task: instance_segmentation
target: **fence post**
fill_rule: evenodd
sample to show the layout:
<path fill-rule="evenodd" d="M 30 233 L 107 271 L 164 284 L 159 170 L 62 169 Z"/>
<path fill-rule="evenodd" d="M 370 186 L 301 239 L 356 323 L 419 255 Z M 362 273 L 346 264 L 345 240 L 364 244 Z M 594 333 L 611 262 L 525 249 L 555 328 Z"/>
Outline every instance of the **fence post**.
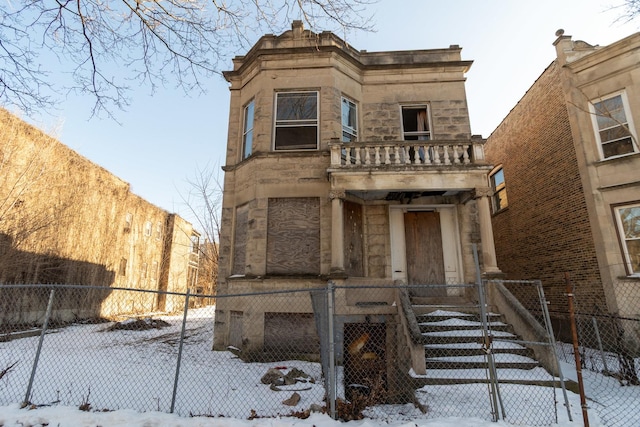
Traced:
<path fill-rule="evenodd" d="M 561 387 L 569 421 L 573 421 L 563 373 L 557 352 L 557 347 L 550 316 L 548 308 L 548 303 L 545 296 L 541 281 L 537 280 L 536 283 L 537 292 L 538 292 L 540 306 L 542 311 L 546 330 L 549 341 L 549 345 L 553 354 Z"/>
<path fill-rule="evenodd" d="M 592 316 L 592 322 L 594 329 L 599 348 L 599 350 L 604 369 L 604 370 L 608 375 L 610 371 L 609 371 L 605 356 L 601 338 L 599 331 L 598 323 L 596 318 Z"/>
<path fill-rule="evenodd" d="M 500 420 L 500 418 L 505 416 L 504 407 L 500 393 L 497 378 L 497 373 L 494 359 L 491 348 L 491 343 L 492 337 L 489 331 L 489 326 L 487 322 L 487 311 L 483 283 L 479 263 L 477 246 L 475 243 L 472 245 L 473 251 L 476 273 L 476 280 L 480 310 L 480 315 L 483 332 L 483 348 L 487 361 L 490 380 L 491 402 L 493 413 L 494 421 Z M 498 400 L 500 403 L 500 408 L 498 405 Z"/>
<path fill-rule="evenodd" d="M 21 406 L 23 408 L 29 404 L 29 398 L 31 394 L 33 383 L 35 376 L 40 356 L 44 338 L 48 325 L 49 320 L 51 315 L 52 307 L 54 296 L 54 289 L 51 289 L 45 316 L 43 323 L 42 329 L 39 340 L 38 345 L 31 372 L 26 393 L 23 402 Z"/>
<path fill-rule="evenodd" d="M 327 321 L 329 340 L 329 367 L 327 375 L 327 383 L 329 390 L 327 390 L 327 397 L 329 405 L 329 414 L 332 419 L 336 419 L 336 390 L 337 386 L 335 360 L 335 344 L 334 321 L 335 288 L 333 281 L 328 281 L 327 296 L 327 309 L 328 321 Z"/>
<path fill-rule="evenodd" d="M 565 272 L 566 289 L 568 300 L 568 305 L 570 320 L 572 335 L 573 347 L 576 366 L 576 371 L 579 389 L 584 427 L 589 427 L 589 421 L 586 400 L 582 375 L 580 355 L 578 345 L 578 340 L 573 301 L 574 296 L 572 286 L 570 281 L 569 274 Z"/>
<path fill-rule="evenodd" d="M 170 413 L 174 412 L 180 370 L 183 345 L 185 333 L 190 291 L 188 288 L 185 296 L 185 300 L 183 318 L 180 338 L 179 343 L 178 355 L 177 359 L 176 370 L 174 380 Z"/>

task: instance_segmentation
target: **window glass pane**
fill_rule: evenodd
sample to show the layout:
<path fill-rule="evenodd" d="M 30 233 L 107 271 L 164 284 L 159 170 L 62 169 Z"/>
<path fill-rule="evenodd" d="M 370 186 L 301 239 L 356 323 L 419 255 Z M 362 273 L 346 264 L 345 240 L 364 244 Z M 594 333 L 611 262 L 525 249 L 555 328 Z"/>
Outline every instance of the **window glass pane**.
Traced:
<path fill-rule="evenodd" d="M 317 119 L 317 94 L 314 92 L 306 92 L 304 93 L 278 93 L 277 98 L 277 121 L 286 120 L 302 120 Z"/>
<path fill-rule="evenodd" d="M 342 125 L 346 127 L 350 128 L 354 130 L 357 129 L 356 116 L 356 107 L 354 103 L 344 98 L 342 100 Z"/>
<path fill-rule="evenodd" d="M 632 270 L 633 273 L 640 273 L 640 239 L 638 240 L 633 240 L 627 241 L 627 249 Z"/>
<path fill-rule="evenodd" d="M 308 149 L 316 149 L 317 145 L 317 126 L 300 126 L 298 127 L 276 127 L 276 150 Z"/>
<path fill-rule="evenodd" d="M 494 193 L 492 200 L 493 202 L 493 213 L 497 212 L 502 209 L 506 208 L 508 206 L 507 195 L 507 190 L 506 192 L 504 173 L 502 168 L 500 168 L 491 175 L 490 178 L 491 186 Z"/>
<path fill-rule="evenodd" d="M 254 101 L 251 101 L 245 108 L 244 122 L 243 143 L 243 159 L 251 155 L 252 151 L 253 126 L 254 124 Z"/>
<path fill-rule="evenodd" d="M 625 127 L 621 126 L 617 126 L 601 131 L 600 134 L 600 138 L 603 143 L 626 137 L 630 135 L 629 131 Z"/>
<path fill-rule="evenodd" d="M 632 207 L 624 208 L 619 209 L 619 213 L 623 229 L 624 236 L 626 239 L 633 238 L 640 238 L 640 206 L 636 206 Z"/>
<path fill-rule="evenodd" d="M 624 112 L 624 108 L 621 95 L 617 95 L 617 96 L 598 102 L 594 104 L 595 111 L 597 118 L 598 127 L 601 129 L 612 126 L 619 125 L 626 122 L 626 117 Z"/>
<path fill-rule="evenodd" d="M 504 174 L 502 169 L 500 169 L 500 170 L 493 174 L 492 176 L 493 186 L 496 187 L 500 184 L 504 183 Z"/>
<path fill-rule="evenodd" d="M 634 149 L 631 138 L 624 138 L 626 139 L 615 141 L 616 142 L 607 143 L 602 145 L 603 153 L 604 157 L 607 158 L 615 156 L 633 153 Z"/>
<path fill-rule="evenodd" d="M 251 101 L 247 106 L 245 109 L 245 130 L 248 130 L 253 128 L 254 116 L 254 101 Z"/>

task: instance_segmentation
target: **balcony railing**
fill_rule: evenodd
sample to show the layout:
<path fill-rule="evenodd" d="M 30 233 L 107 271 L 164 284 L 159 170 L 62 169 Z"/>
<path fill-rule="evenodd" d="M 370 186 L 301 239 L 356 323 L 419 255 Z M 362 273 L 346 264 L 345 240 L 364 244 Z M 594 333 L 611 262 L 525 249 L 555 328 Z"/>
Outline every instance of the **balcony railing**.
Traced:
<path fill-rule="evenodd" d="M 462 166 L 478 164 L 485 164 L 484 151 L 484 139 L 473 139 L 463 141 L 404 141 L 382 142 L 343 142 L 333 141 L 329 144 L 331 151 L 331 167 L 371 167 L 389 165 L 419 165 L 427 167 L 436 166 Z"/>

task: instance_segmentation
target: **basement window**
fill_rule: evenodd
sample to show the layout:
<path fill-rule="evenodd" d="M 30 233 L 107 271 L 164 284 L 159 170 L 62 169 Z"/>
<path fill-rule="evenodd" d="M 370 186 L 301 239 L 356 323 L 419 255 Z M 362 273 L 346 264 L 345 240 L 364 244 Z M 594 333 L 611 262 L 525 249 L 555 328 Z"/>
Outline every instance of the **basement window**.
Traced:
<path fill-rule="evenodd" d="M 593 123 L 597 140 L 602 158 L 605 159 L 632 154 L 639 151 L 637 145 L 634 141 L 633 126 L 630 119 L 630 115 L 626 93 L 622 92 L 615 95 L 592 102 L 590 106 L 591 110 Z"/>
<path fill-rule="evenodd" d="M 318 148 L 318 92 L 314 91 L 307 92 L 282 92 L 276 94 L 276 115 L 274 135 L 274 150 L 305 150 Z"/>

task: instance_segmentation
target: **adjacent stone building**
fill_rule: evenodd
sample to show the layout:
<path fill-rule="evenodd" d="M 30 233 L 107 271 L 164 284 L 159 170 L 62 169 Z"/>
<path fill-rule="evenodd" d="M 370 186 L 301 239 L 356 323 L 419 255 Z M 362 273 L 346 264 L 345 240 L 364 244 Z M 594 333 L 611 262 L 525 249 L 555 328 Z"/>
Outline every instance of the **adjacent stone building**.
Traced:
<path fill-rule="evenodd" d="M 474 283 L 473 244 L 480 248 L 482 269 L 487 273 L 498 273 L 493 242 L 487 173 L 492 169 L 484 158 L 484 139 L 471 134 L 464 83 L 471 61 L 462 60 L 460 46 L 428 50 L 374 52 L 358 51 L 330 32 L 316 34 L 304 29 L 301 22 L 294 22 L 291 29 L 280 35 L 264 35 L 246 55 L 233 58 L 234 69 L 223 74 L 230 84 L 231 95 L 220 247 L 218 294 L 231 294 L 273 290 L 325 288 L 328 280 L 347 288 L 338 294 L 337 311 L 343 322 L 391 322 L 395 310 L 393 290 L 383 294 L 356 288 L 360 285 Z M 275 346 L 284 335 L 288 345 L 304 353 L 318 350 L 308 348 L 315 330 L 312 307 L 308 292 L 259 299 L 217 298 L 215 348 L 238 347 L 247 354 Z M 434 297 L 458 294 L 459 289 L 439 289 L 423 296 Z"/>
<path fill-rule="evenodd" d="M 635 34 L 607 46 L 593 46 L 582 41 L 575 41 L 560 30 L 555 45 L 557 56 L 487 140 L 486 151 L 488 160 L 497 165 L 489 176 L 495 191 L 493 199 L 493 224 L 498 262 L 507 277 L 515 279 L 541 279 L 551 303 L 551 314 L 559 321 L 566 320 L 567 303 L 565 272 L 575 286 L 581 310 L 596 313 L 616 313 L 628 318 L 640 318 L 640 154 L 637 125 L 640 121 L 640 34 Z M 637 340 L 638 329 L 626 331 L 627 337 Z M 565 324 L 559 330 L 567 332 L 569 327 Z"/>
<path fill-rule="evenodd" d="M 0 110 L 0 242 L 0 291 L 2 284 L 59 284 L 86 285 L 183 292 L 197 280 L 198 234 L 188 222 L 155 206 L 131 192 L 128 184 L 37 129 L 4 110 Z M 171 311 L 182 308 L 184 303 L 152 293 L 118 292 L 94 293 L 92 302 L 81 298 L 69 306 L 70 314 L 77 317 L 110 315 L 154 310 Z M 16 305 L 4 292 L 0 299 L 3 304 Z M 33 303 L 33 298 L 27 297 L 24 290 L 20 290 L 20 300 Z M 8 306 L 0 310 L 6 314 Z"/>

